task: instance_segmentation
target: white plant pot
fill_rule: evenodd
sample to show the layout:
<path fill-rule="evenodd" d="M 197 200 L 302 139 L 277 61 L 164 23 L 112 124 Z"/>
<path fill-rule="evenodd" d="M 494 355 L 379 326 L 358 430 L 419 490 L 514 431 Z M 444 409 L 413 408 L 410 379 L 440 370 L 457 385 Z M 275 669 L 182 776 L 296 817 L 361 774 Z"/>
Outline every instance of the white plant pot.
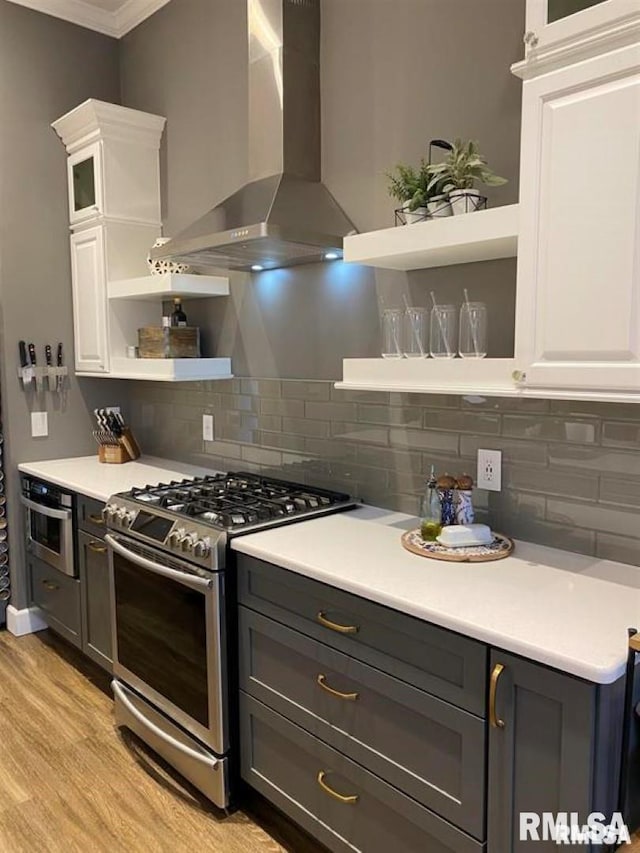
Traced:
<path fill-rule="evenodd" d="M 481 206 L 483 197 L 479 191 L 474 189 L 458 189 L 450 192 L 449 197 L 452 209 L 454 215 L 459 215 L 478 210 Z"/>
<path fill-rule="evenodd" d="M 448 217 L 452 215 L 452 209 L 448 197 L 444 194 L 432 197 L 427 204 L 427 208 L 431 219 L 432 218 Z"/>
<path fill-rule="evenodd" d="M 419 207 L 412 211 L 406 206 L 402 208 L 406 222 L 406 224 L 411 224 L 423 221 L 428 218 L 429 214 L 427 207 Z"/>

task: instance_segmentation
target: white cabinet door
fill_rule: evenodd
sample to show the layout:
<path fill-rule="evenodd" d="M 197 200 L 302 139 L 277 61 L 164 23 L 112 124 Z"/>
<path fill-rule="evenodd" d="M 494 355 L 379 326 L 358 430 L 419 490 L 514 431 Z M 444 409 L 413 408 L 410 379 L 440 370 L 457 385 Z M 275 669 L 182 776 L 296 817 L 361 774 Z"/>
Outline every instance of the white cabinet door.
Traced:
<path fill-rule="evenodd" d="M 612 27 L 619 29 L 618 35 L 622 35 L 622 30 L 638 19 L 639 9 L 638 0 L 527 0 L 525 45 L 527 54 L 533 57 L 552 48 L 562 51 L 566 50 L 570 51 L 581 45 L 586 48 L 588 42 L 599 39 L 604 32 L 610 32 Z"/>
<path fill-rule="evenodd" d="M 516 343 L 517 363 L 526 370 L 526 385 L 538 387 L 630 392 L 630 398 L 640 394 L 640 43 L 525 82 L 523 94 L 522 152 Z"/>
<path fill-rule="evenodd" d="M 70 155 L 67 162 L 68 178 L 69 212 L 71 226 L 86 220 L 95 217 L 104 211 L 103 184 L 103 144 L 100 140 Z"/>
<path fill-rule="evenodd" d="M 104 226 L 95 226 L 71 235 L 71 252 L 76 372 L 81 373 L 104 373 L 109 371 L 108 346 L 105 246 Z"/>

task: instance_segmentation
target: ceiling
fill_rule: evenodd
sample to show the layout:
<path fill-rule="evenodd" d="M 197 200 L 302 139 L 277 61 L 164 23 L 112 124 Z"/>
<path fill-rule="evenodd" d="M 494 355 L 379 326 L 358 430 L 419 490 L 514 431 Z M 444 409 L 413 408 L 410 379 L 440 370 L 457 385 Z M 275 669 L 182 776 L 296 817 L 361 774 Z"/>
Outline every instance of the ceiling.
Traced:
<path fill-rule="evenodd" d="M 120 38 L 160 8 L 167 4 L 170 0 L 9 0 L 9 1 L 71 22 L 116 38 Z"/>

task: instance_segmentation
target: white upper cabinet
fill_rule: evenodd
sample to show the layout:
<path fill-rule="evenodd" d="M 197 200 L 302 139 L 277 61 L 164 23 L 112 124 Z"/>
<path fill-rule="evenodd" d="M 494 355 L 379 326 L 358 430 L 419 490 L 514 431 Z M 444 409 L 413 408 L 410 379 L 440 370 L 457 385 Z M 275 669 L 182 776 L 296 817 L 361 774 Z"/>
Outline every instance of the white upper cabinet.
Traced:
<path fill-rule="evenodd" d="M 101 224 L 78 232 L 71 236 L 71 255 L 73 290 L 74 335 L 75 347 L 75 365 L 77 373 L 106 373 L 109 369 L 106 288 L 106 262 L 104 228 Z"/>
<path fill-rule="evenodd" d="M 640 397 L 640 41 L 636 43 L 531 79 L 524 82 L 517 296 L 516 362 L 526 373 L 525 387 L 557 389 L 587 389 L 592 393 L 629 392 L 629 400 Z M 616 5 L 613 0 L 606 0 L 601 7 Z"/>
<path fill-rule="evenodd" d="M 636 0 L 527 0 L 526 11 L 526 29 L 524 37 L 526 60 L 514 67 L 514 72 L 526 78 L 530 73 L 541 73 L 543 67 L 547 70 L 601 54 L 607 50 L 633 43 L 637 38 L 636 26 L 640 17 L 640 3 Z"/>
<path fill-rule="evenodd" d="M 93 99 L 89 99 L 53 123 L 53 127 L 64 143 L 68 154 L 69 223 L 73 227 L 97 216 L 140 224 L 161 224 L 159 157 L 160 142 L 165 122 L 165 118 Z"/>

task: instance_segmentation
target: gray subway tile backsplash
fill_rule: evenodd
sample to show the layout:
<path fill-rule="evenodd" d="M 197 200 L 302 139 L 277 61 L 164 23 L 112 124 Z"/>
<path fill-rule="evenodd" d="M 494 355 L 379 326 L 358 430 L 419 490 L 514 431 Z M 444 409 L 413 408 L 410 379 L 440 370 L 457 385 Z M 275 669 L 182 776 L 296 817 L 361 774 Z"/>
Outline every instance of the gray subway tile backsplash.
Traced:
<path fill-rule="evenodd" d="M 503 454 L 503 492 L 476 491 L 477 518 L 512 536 L 621 562 L 640 564 L 640 408 L 622 405 L 505 398 L 462 398 L 452 395 L 424 395 L 341 390 L 324 381 L 235 378 L 231 380 L 163 386 L 159 383 L 139 383 L 131 418 L 146 453 L 180 459 L 219 470 L 239 468 L 349 492 L 363 501 L 414 514 L 418 512 L 425 478 L 432 464 L 441 472 L 474 474 L 478 448 L 499 449 Z M 215 442 L 201 441 L 201 414 L 206 411 L 214 414 Z"/>

